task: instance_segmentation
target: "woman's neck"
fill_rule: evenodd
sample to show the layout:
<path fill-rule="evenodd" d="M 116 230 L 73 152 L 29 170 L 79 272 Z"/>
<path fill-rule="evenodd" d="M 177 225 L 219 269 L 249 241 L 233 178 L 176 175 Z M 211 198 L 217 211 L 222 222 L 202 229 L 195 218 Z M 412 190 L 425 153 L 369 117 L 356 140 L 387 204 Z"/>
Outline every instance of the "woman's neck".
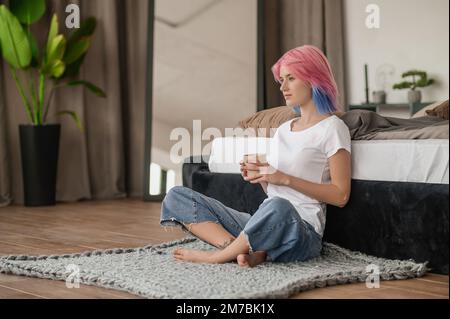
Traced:
<path fill-rule="evenodd" d="M 301 118 L 300 116 L 299 122 L 303 125 L 308 125 L 313 124 L 329 116 L 321 114 L 320 114 L 315 106 L 313 101 L 311 100 L 310 102 L 304 105 L 300 106 L 301 112 Z"/>

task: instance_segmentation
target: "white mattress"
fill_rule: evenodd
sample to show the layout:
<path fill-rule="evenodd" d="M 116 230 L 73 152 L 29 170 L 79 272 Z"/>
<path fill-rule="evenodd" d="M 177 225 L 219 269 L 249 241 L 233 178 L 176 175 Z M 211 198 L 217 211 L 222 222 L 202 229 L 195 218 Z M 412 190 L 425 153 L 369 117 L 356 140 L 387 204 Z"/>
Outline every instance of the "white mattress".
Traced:
<path fill-rule="evenodd" d="M 419 139 L 417 140 L 352 140 L 352 179 L 379 181 L 414 182 L 445 184 L 449 184 L 449 139 Z M 257 137 L 221 137 L 213 140 L 209 162 L 209 171 L 219 173 L 240 173 L 239 162 L 246 153 L 269 153 L 271 138 Z"/>

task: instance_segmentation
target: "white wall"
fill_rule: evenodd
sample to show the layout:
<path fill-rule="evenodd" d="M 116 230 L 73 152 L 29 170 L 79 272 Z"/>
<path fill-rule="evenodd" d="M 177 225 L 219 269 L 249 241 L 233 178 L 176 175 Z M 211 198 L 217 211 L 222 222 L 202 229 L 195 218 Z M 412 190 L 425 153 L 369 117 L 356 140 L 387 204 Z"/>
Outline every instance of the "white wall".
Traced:
<path fill-rule="evenodd" d="M 154 72 L 153 119 L 162 121 L 175 127 L 191 128 L 193 119 L 202 120 L 202 127 L 215 127 L 220 129 L 237 126 L 238 121 L 254 113 L 257 108 L 256 102 L 257 32 L 257 0 L 157 0 L 156 4 Z"/>
<path fill-rule="evenodd" d="M 392 90 L 392 84 L 401 81 L 401 74 L 410 69 L 419 69 L 427 71 L 430 78 L 434 78 L 438 83 L 430 87 L 422 88 L 422 101 L 425 102 L 448 99 L 449 81 L 449 0 L 344 0 L 346 43 L 346 52 L 347 56 L 346 67 L 348 102 L 352 104 L 358 104 L 365 101 L 364 80 L 364 64 L 367 63 L 369 67 L 369 77 L 370 101 L 372 97 L 372 91 L 382 89 L 377 72 L 384 68 L 393 68 L 393 73 L 386 78 L 387 103 L 402 103 L 407 101 L 407 90 Z M 380 29 L 370 29 L 366 27 L 365 22 L 367 15 L 366 6 L 373 3 L 378 5 L 380 9 Z"/>

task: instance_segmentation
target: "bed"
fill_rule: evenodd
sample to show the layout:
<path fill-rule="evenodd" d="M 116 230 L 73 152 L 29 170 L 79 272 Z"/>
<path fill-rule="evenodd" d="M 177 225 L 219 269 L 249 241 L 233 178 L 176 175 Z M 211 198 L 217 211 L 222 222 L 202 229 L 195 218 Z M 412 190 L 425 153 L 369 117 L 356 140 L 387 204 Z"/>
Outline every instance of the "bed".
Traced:
<path fill-rule="evenodd" d="M 449 156 L 449 138 L 399 139 L 377 139 L 373 133 L 370 140 L 352 140 L 352 188 L 350 200 L 344 208 L 327 205 L 327 221 L 323 240 L 354 250 L 381 257 L 396 259 L 413 259 L 419 262 L 428 261 L 432 272 L 444 274 L 448 274 L 448 226 L 449 174 L 448 170 Z M 208 196 L 218 199 L 226 205 L 243 212 L 253 214 L 266 196 L 261 187 L 244 181 L 239 173 L 239 160 L 244 153 L 264 152 L 270 148 L 270 137 L 238 137 L 217 138 L 213 141 L 210 154 L 207 158 L 193 157 L 187 158 L 183 166 L 183 184 Z"/>

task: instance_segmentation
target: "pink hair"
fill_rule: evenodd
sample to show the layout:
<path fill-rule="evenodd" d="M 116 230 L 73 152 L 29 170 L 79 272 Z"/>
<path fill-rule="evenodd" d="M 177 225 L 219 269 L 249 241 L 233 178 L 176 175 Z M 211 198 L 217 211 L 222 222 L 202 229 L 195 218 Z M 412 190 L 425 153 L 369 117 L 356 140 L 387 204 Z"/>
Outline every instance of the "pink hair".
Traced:
<path fill-rule="evenodd" d="M 290 72 L 298 78 L 309 83 L 313 90 L 313 97 L 320 112 L 324 113 L 337 111 L 340 108 L 338 100 L 338 89 L 329 63 L 326 57 L 320 49 L 311 45 L 305 45 L 290 50 L 283 55 L 272 67 L 272 72 L 277 82 L 281 84 L 280 79 L 280 72 L 281 66 L 287 67 Z"/>

